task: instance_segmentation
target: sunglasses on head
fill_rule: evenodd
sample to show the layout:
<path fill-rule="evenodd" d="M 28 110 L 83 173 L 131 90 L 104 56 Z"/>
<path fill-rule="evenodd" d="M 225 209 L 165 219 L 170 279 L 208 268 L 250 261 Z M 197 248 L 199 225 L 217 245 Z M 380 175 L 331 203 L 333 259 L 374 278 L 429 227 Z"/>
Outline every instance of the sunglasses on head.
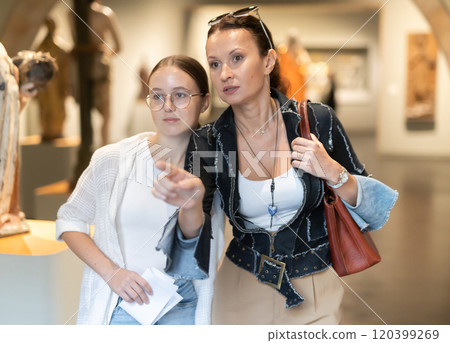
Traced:
<path fill-rule="evenodd" d="M 208 26 L 212 26 L 217 24 L 224 18 L 230 16 L 235 18 L 248 16 L 254 14 L 256 15 L 260 22 L 262 28 L 268 40 L 271 49 L 273 49 L 273 46 L 271 41 L 268 35 L 261 18 L 259 14 L 259 7 L 257 6 L 251 6 L 246 8 L 245 8 L 223 14 L 216 17 L 215 17 L 208 22 Z"/>

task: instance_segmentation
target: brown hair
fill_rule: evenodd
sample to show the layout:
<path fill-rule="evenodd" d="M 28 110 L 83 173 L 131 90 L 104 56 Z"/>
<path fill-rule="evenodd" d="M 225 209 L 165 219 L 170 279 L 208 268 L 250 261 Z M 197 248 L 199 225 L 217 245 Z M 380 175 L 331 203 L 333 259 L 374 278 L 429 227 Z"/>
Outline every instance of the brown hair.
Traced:
<path fill-rule="evenodd" d="M 218 23 L 211 26 L 208 32 L 208 38 L 217 31 L 236 29 L 244 29 L 250 32 L 254 38 L 255 42 L 258 47 L 261 56 L 267 56 L 268 52 L 274 45 L 271 32 L 263 22 L 251 15 L 239 17 L 234 17 L 230 15 L 222 18 Z M 286 88 L 281 80 L 279 63 L 277 59 L 273 70 L 270 75 L 270 85 L 284 93 L 286 92 Z M 270 40 L 270 44 L 262 27 L 261 22 L 264 27 Z"/>
<path fill-rule="evenodd" d="M 174 66 L 187 73 L 195 82 L 199 88 L 201 94 L 205 95 L 209 92 L 208 79 L 207 74 L 205 70 L 201 64 L 196 60 L 188 56 L 182 55 L 173 55 L 162 59 L 157 64 L 153 69 L 149 76 L 147 84 L 149 83 L 151 76 L 159 69 L 166 66 Z"/>

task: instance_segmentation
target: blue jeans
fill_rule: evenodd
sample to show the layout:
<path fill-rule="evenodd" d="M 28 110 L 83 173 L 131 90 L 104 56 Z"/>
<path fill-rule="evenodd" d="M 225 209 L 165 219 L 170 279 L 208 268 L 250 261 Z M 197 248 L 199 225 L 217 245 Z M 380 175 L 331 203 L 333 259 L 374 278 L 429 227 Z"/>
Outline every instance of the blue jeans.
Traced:
<path fill-rule="evenodd" d="M 192 281 L 179 279 L 174 282 L 178 287 L 177 293 L 181 295 L 183 299 L 154 324 L 157 325 L 195 325 L 195 313 L 197 302 L 197 295 L 193 286 Z M 118 305 L 123 300 L 120 298 L 114 310 L 110 321 L 110 325 L 139 325 L 141 324 Z"/>

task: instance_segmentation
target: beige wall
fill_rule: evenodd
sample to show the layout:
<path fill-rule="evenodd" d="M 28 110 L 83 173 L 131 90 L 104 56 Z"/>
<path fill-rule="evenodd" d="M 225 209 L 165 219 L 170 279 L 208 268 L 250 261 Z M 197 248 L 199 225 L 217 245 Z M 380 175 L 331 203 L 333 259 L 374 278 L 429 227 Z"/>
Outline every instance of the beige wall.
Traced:
<path fill-rule="evenodd" d="M 379 105 L 377 125 L 377 149 L 381 154 L 431 157 L 450 156 L 450 75 L 449 68 L 443 55 L 440 51 L 438 55 L 435 113 L 436 118 L 435 129 L 430 131 L 410 131 L 406 129 L 405 117 L 407 57 L 407 37 L 409 33 L 431 32 L 429 25 L 417 8 L 410 0 L 399 0 L 390 2 L 382 11 L 380 19 L 380 60 L 382 64 L 381 73 L 382 86 L 380 90 Z"/>
<path fill-rule="evenodd" d="M 126 136 L 125 128 L 139 91 L 140 81 L 137 75 L 140 66 L 143 62 L 149 67 L 153 67 L 162 58 L 169 55 L 182 53 L 183 21 L 183 6 L 177 4 L 178 0 L 161 1 L 111 0 L 103 3 L 114 9 L 118 17 L 123 49 L 119 58 L 114 58 L 113 73 L 112 106 L 113 115 L 111 131 L 111 140 L 117 140 Z M 147 115 L 151 115 L 150 110 Z"/>

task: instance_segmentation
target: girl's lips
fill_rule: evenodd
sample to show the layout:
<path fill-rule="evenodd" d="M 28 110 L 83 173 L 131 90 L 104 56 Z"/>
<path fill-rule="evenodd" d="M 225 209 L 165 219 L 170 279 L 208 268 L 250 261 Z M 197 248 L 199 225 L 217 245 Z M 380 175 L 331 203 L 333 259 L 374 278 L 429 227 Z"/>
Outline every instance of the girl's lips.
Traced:
<path fill-rule="evenodd" d="M 179 118 L 165 118 L 164 121 L 170 123 L 174 123 L 180 120 Z"/>
<path fill-rule="evenodd" d="M 239 88 L 240 87 L 234 86 L 228 86 L 223 88 L 223 93 L 227 95 L 230 95 L 235 93 Z"/>

